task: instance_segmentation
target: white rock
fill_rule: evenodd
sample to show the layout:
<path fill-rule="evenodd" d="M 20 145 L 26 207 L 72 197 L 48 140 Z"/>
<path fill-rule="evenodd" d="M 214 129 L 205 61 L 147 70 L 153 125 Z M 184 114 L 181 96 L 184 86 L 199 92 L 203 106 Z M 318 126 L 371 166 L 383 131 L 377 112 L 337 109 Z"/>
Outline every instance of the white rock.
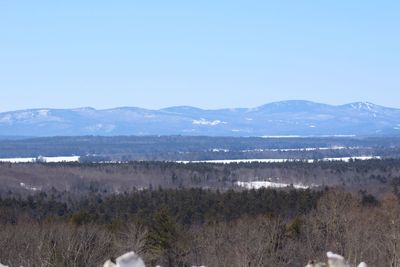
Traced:
<path fill-rule="evenodd" d="M 109 260 L 102 266 L 105 267 L 146 267 L 143 261 L 136 253 L 133 252 L 129 252 L 121 256 L 116 259 L 116 263 L 114 263 Z"/>
<path fill-rule="evenodd" d="M 326 264 L 321 262 L 310 261 L 305 267 L 322 267 L 326 266 Z"/>
<path fill-rule="evenodd" d="M 345 260 L 343 256 L 336 254 L 335 254 L 331 252 L 327 252 L 328 261 L 328 265 L 331 267 L 350 267 L 350 266 Z"/>
<path fill-rule="evenodd" d="M 351 267 L 351 265 L 347 262 L 343 256 L 331 252 L 327 252 L 328 264 L 321 262 L 310 261 L 305 267 L 321 267 L 325 266 L 334 267 Z M 358 266 L 359 267 L 367 267 L 367 265 L 365 262 L 361 262 Z"/>

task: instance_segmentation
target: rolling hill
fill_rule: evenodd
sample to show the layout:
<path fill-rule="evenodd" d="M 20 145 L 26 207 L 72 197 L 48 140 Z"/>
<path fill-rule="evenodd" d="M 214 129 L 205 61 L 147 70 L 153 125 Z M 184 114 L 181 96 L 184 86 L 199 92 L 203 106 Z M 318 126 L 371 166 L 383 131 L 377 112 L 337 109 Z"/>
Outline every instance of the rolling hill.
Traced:
<path fill-rule="evenodd" d="M 352 135 L 361 136 L 400 135 L 400 109 L 384 107 L 367 102 L 358 102 L 336 106 L 300 100 L 291 101 L 274 102 L 255 108 L 243 108 L 208 110 L 187 106 L 180 106 L 154 110 L 132 107 L 123 107 L 111 109 L 99 110 L 92 108 L 62 109 L 34 109 L 6 112 L 0 113 L 0 136 L 63 136 L 96 135 L 114 136 L 119 135 L 180 135 L 231 136 L 329 136 Z"/>

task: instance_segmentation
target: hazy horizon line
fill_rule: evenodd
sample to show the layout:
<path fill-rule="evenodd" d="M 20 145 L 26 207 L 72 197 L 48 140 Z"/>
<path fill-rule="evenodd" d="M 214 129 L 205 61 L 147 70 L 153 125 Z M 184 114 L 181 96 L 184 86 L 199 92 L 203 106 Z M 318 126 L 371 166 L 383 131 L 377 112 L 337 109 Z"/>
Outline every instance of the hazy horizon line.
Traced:
<path fill-rule="evenodd" d="M 330 106 L 335 107 L 361 103 L 366 104 L 370 104 L 386 108 L 400 109 L 400 107 L 388 106 L 379 104 L 369 101 L 358 101 L 346 102 L 339 104 L 330 104 L 322 102 L 302 99 L 292 99 L 288 100 L 281 100 L 269 102 L 257 106 L 249 107 L 242 106 L 230 107 L 209 108 L 205 108 L 194 105 L 188 105 L 184 104 L 180 105 L 175 105 L 167 106 L 159 108 L 153 108 L 145 107 L 134 105 L 131 106 L 125 105 L 110 107 L 98 107 L 87 105 L 89 106 L 67 107 L 35 107 L 19 108 L 11 110 L 0 110 L 0 113 L 16 112 L 20 111 L 31 110 L 68 110 L 91 109 L 97 110 L 99 111 L 104 110 L 108 110 L 128 108 L 134 108 L 158 111 L 171 108 L 184 107 L 199 109 L 204 110 L 218 110 L 241 109 L 255 109 L 266 105 L 279 103 L 292 102 L 300 102 L 317 104 Z"/>

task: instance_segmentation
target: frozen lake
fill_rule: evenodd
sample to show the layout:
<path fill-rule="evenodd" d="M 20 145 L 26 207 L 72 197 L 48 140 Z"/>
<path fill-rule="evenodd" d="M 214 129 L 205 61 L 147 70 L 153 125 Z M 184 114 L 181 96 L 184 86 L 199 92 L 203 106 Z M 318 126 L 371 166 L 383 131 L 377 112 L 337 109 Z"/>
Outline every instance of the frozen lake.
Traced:
<path fill-rule="evenodd" d="M 348 162 L 351 160 L 364 160 L 377 159 L 381 159 L 381 157 L 377 156 L 358 156 L 356 157 L 340 157 L 334 158 L 312 159 L 303 159 L 305 160 L 299 159 L 244 159 L 222 160 L 213 160 L 191 161 L 176 161 L 179 163 L 213 163 L 220 164 L 241 163 L 249 163 L 253 162 L 266 163 L 272 163 L 293 162 L 299 161 L 311 163 L 318 161 L 341 161 Z"/>
<path fill-rule="evenodd" d="M 0 158 L 0 162 L 17 163 L 25 163 L 42 162 L 49 163 L 68 162 L 79 162 L 80 158 L 80 156 L 60 156 L 58 157 L 47 157 L 27 158 Z"/>

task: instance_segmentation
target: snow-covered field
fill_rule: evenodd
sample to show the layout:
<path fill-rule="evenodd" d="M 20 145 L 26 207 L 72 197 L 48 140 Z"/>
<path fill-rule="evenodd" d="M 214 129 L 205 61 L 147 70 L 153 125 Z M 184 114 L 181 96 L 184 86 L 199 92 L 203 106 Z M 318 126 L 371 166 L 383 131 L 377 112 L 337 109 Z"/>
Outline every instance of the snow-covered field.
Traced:
<path fill-rule="evenodd" d="M 27 158 L 0 158 L 0 162 L 17 163 L 23 163 L 42 162 L 48 163 L 67 162 L 79 162 L 80 158 L 80 156 L 61 156 L 59 157 L 47 157 Z"/>
<path fill-rule="evenodd" d="M 80 158 L 80 156 L 62 156 L 58 157 L 42 157 L 43 160 L 47 163 L 65 162 L 79 162 Z"/>
<path fill-rule="evenodd" d="M 301 152 L 306 151 L 333 150 L 341 150 L 350 149 L 355 150 L 353 149 L 358 149 L 361 147 L 351 147 L 337 146 L 334 146 L 330 147 L 314 147 L 296 148 L 292 148 L 272 149 L 264 149 L 244 150 L 240 151 L 245 153 L 252 152 Z"/>
<path fill-rule="evenodd" d="M 340 161 L 349 162 L 351 160 L 366 160 L 377 159 L 381 159 L 381 157 L 379 156 L 360 156 L 356 157 L 349 157 L 331 158 L 325 158 L 322 160 L 327 161 Z"/>
<path fill-rule="evenodd" d="M 318 161 L 341 161 L 348 162 L 351 160 L 364 160 L 377 159 L 381 159 L 381 157 L 377 156 L 358 156 L 356 157 L 340 157 L 334 158 L 312 159 L 307 159 L 303 160 L 299 159 L 245 159 L 223 160 L 214 160 L 192 161 L 176 161 L 179 163 L 214 163 L 218 164 L 243 163 L 250 163 L 254 162 L 265 163 L 272 163 L 293 162 L 299 161 L 311 163 Z"/>
<path fill-rule="evenodd" d="M 35 158 L 0 158 L 0 162 L 18 163 L 26 163 L 33 162 L 37 159 Z"/>
<path fill-rule="evenodd" d="M 235 163 L 239 163 L 246 162 L 244 163 L 256 162 L 273 163 L 278 162 L 293 161 L 295 160 L 283 159 L 237 159 L 233 160 L 211 160 L 193 161 L 176 161 L 179 163 L 185 163 L 183 164 L 190 163 L 219 163 L 226 164 Z"/>
<path fill-rule="evenodd" d="M 266 181 L 257 181 L 243 182 L 239 181 L 235 183 L 237 186 L 242 187 L 247 189 L 251 189 L 270 188 L 280 188 L 293 187 L 297 189 L 306 189 L 311 187 L 301 184 L 293 184 L 281 183 Z"/>

